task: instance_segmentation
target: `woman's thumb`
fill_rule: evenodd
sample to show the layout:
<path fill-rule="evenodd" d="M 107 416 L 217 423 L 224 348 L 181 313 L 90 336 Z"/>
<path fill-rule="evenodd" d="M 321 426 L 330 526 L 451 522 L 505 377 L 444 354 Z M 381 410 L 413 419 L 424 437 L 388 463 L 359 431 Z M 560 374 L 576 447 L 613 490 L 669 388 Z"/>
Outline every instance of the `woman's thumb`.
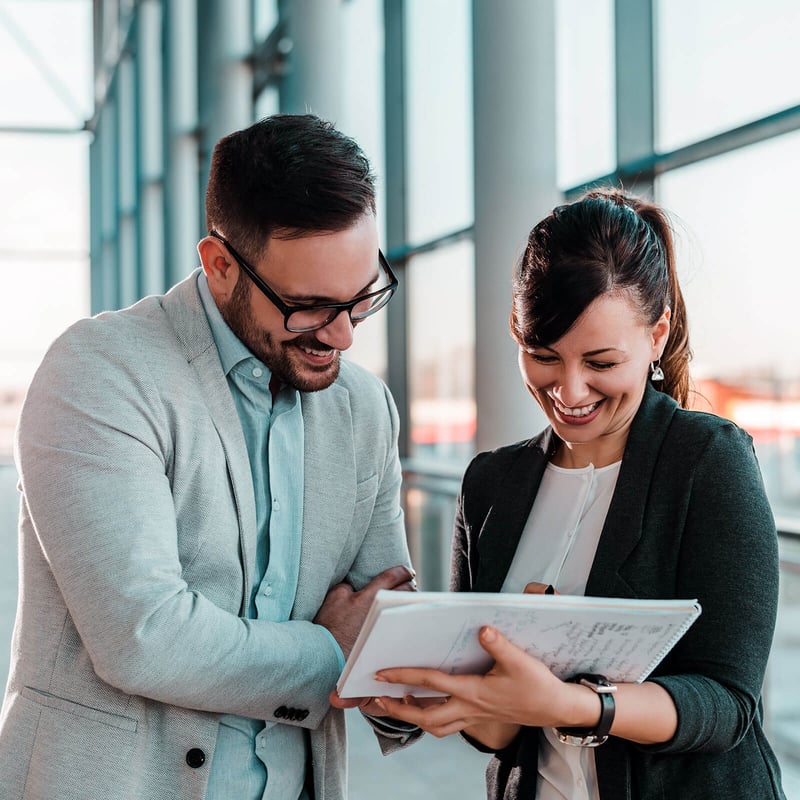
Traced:
<path fill-rule="evenodd" d="M 483 648 L 492 655 L 503 650 L 508 641 L 496 628 L 486 625 L 481 628 L 479 632 L 479 640 Z"/>

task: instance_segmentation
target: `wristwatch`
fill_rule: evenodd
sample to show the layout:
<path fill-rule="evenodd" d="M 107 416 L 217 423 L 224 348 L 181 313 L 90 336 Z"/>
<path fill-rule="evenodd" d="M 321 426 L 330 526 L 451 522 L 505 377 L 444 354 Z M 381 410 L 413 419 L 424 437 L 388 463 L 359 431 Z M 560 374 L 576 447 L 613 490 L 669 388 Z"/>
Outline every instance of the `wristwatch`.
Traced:
<path fill-rule="evenodd" d="M 577 746 L 594 747 L 601 745 L 606 741 L 615 716 L 615 703 L 613 693 L 617 690 L 617 686 L 609 681 L 602 675 L 586 673 L 581 673 L 568 680 L 583 685 L 597 693 L 601 700 L 602 708 L 600 719 L 597 725 L 593 728 L 574 727 L 554 728 L 559 740 L 563 743 Z"/>

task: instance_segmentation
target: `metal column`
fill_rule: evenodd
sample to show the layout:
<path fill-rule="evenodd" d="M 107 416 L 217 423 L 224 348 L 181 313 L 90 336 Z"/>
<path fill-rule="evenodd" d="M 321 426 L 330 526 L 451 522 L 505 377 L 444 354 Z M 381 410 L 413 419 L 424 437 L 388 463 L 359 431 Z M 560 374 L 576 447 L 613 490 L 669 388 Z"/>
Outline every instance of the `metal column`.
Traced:
<path fill-rule="evenodd" d="M 524 389 L 517 366 L 517 349 L 509 335 L 510 290 L 513 265 L 524 247 L 529 230 L 561 200 L 556 183 L 555 11 L 554 0 L 474 0 L 474 95 L 476 351 L 477 444 L 480 451 L 532 435 L 545 425 L 545 417 Z"/>

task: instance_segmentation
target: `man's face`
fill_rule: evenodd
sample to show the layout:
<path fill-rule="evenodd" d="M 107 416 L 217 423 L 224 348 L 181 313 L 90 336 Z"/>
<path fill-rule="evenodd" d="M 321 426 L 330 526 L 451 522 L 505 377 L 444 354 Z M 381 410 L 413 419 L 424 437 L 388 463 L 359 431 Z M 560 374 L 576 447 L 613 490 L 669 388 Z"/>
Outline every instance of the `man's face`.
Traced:
<path fill-rule="evenodd" d="M 328 326 L 306 333 L 292 333 L 285 330 L 283 313 L 259 290 L 223 247 L 214 258 L 225 257 L 226 277 L 215 281 L 210 276 L 209 283 L 220 311 L 228 326 L 256 357 L 268 367 L 277 379 L 302 391 L 317 391 L 328 387 L 336 380 L 339 370 L 339 355 L 353 343 L 353 327 L 347 313 L 340 313 Z M 374 217 L 369 213 L 351 227 L 340 232 L 312 234 L 294 239 L 271 238 L 262 258 L 253 266 L 259 275 L 287 305 L 345 302 L 378 287 L 374 285 L 379 278 L 377 230 Z"/>

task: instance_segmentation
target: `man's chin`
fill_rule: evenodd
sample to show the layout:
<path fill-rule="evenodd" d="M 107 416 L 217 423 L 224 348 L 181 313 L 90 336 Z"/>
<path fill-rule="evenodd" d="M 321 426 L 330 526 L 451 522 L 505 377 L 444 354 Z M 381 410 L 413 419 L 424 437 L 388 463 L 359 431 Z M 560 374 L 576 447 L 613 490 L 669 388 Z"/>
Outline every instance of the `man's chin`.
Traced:
<path fill-rule="evenodd" d="M 317 369 L 306 367 L 298 367 L 294 365 L 290 373 L 282 378 L 284 382 L 303 392 L 312 392 L 324 390 L 333 384 L 339 375 L 339 357 L 334 362 L 322 369 Z"/>

